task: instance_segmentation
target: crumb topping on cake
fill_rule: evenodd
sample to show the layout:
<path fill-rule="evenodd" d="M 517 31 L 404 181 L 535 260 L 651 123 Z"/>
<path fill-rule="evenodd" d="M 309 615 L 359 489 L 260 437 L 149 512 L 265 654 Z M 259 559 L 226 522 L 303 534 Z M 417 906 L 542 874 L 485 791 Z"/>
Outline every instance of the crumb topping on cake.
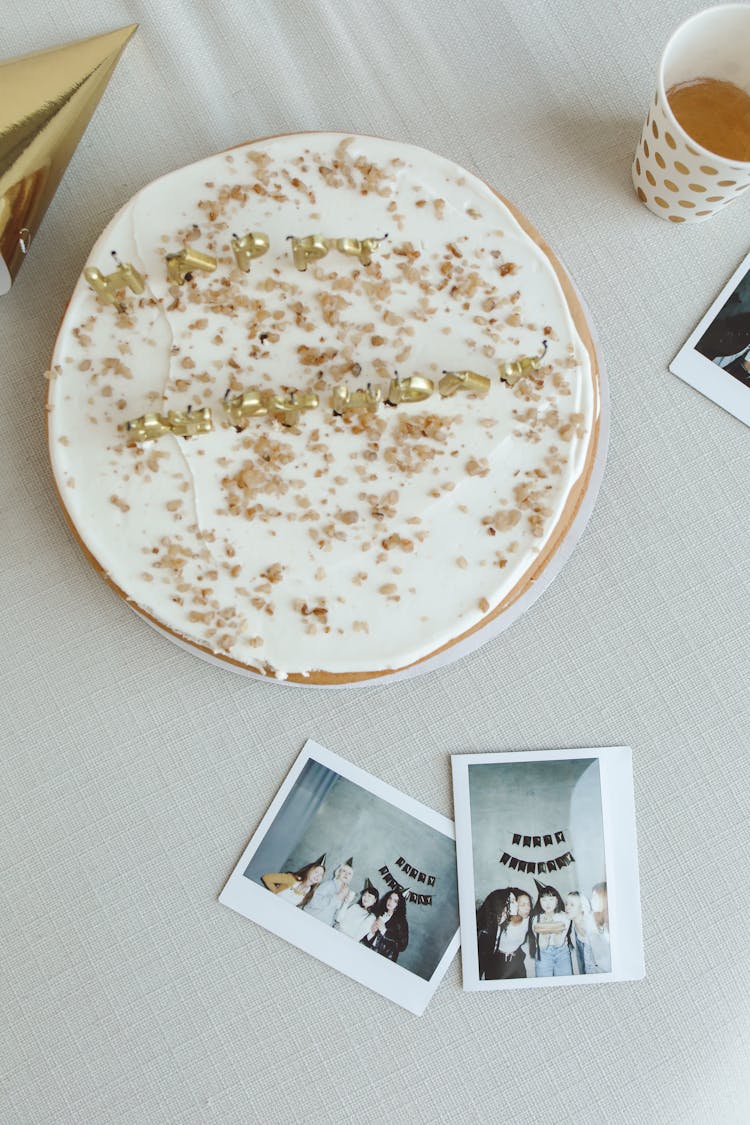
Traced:
<path fill-rule="evenodd" d="M 127 598 L 181 637 L 268 674 L 361 673 L 399 667 L 423 658 L 482 621 L 518 588 L 555 532 L 590 454 L 598 404 L 591 363 L 549 259 L 489 188 L 448 161 L 393 142 L 321 134 L 256 142 L 174 173 L 144 189 L 113 221 L 89 257 L 102 265 L 113 250 L 147 279 L 143 295 L 125 294 L 122 308 L 101 304 L 82 279 L 73 295 L 48 375 L 52 461 L 67 510 L 86 547 Z M 151 445 L 128 440 L 126 418 L 210 407 L 214 431 L 187 438 L 166 434 Z M 379 238 L 370 263 L 332 251 L 299 273 L 286 240 L 315 232 L 335 238 Z M 274 411 L 237 421 L 224 410 L 225 395 L 317 396 L 318 405 L 283 422 Z M 216 269 L 175 284 L 167 278 L 165 256 L 187 245 L 217 258 Z M 236 266 L 231 238 L 248 230 L 267 232 L 271 249 L 245 272 Z M 489 392 L 443 395 L 436 389 L 445 372 L 468 370 L 490 379 Z M 435 387 L 424 401 L 386 402 L 392 380 L 415 376 Z M 543 363 L 510 386 L 499 378 L 501 364 L 537 354 L 547 340 Z M 342 408 L 346 395 L 371 387 L 374 409 Z"/>

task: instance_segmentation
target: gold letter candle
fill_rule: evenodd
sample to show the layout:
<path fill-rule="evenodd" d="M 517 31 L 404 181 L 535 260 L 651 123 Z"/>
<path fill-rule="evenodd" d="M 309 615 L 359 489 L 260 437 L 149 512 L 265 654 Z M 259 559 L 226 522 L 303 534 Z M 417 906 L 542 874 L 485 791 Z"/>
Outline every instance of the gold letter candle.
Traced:
<path fill-rule="evenodd" d="M 249 271 L 252 260 L 265 254 L 269 248 L 268 236 L 260 232 L 250 232 L 241 239 L 236 235 L 232 236 L 231 244 L 238 267 L 245 272 Z"/>
<path fill-rule="evenodd" d="M 157 413 L 148 413 L 128 421 L 125 427 L 128 437 L 135 442 L 145 442 L 154 440 L 166 433 L 171 432 L 167 419 Z"/>
<path fill-rule="evenodd" d="M 142 294 L 144 290 L 144 280 L 142 275 L 135 269 L 131 263 L 118 263 L 117 269 L 106 275 L 95 267 L 85 268 L 84 273 L 86 281 L 104 303 L 116 305 L 120 307 L 117 298 L 118 291 L 127 287 L 137 294 Z"/>
<path fill-rule="evenodd" d="M 293 391 L 286 395 L 270 394 L 264 397 L 269 412 L 275 416 L 283 425 L 292 426 L 296 424 L 302 411 L 314 410 L 319 404 L 319 397 L 313 392 L 306 392 L 298 393 Z"/>
<path fill-rule="evenodd" d="M 169 411 L 167 418 L 171 432 L 177 436 L 187 437 L 211 432 L 213 428 L 211 408 L 205 407 L 195 410 L 190 405 L 186 411 Z"/>
<path fill-rule="evenodd" d="M 231 398 L 229 389 L 224 396 L 224 410 L 233 424 L 241 429 L 244 422 L 250 418 L 267 415 L 268 410 L 263 393 L 256 390 L 251 390 Z"/>
<path fill-rule="evenodd" d="M 340 415 L 350 411 L 366 411 L 372 413 L 377 411 L 382 398 L 382 392 L 380 387 L 373 388 L 368 382 L 367 387 L 350 392 L 348 387 L 344 384 L 337 386 L 332 393 L 331 404 L 334 414 Z"/>
<path fill-rule="evenodd" d="M 191 280 L 192 272 L 196 270 L 211 272 L 216 268 L 217 262 L 216 258 L 191 248 L 186 248 L 177 253 L 166 255 L 167 271 L 169 280 L 179 285 L 183 285 L 186 280 Z"/>
<path fill-rule="evenodd" d="M 439 394 L 443 397 L 450 397 L 460 390 L 475 394 L 482 395 L 486 394 L 491 386 L 491 379 L 471 371 L 456 371 L 452 372 L 444 372 L 443 376 L 438 385 Z"/>
<path fill-rule="evenodd" d="M 539 370 L 545 357 L 549 341 L 545 339 L 540 353 L 535 356 L 524 356 L 516 360 L 503 363 L 500 367 L 500 380 L 512 387 L 529 372 Z"/>
<path fill-rule="evenodd" d="M 434 391 L 434 383 L 431 379 L 417 374 L 400 380 L 397 375 L 391 380 L 385 401 L 388 405 L 395 406 L 400 403 L 417 402 L 422 401 L 430 397 Z"/>
<path fill-rule="evenodd" d="M 301 238 L 291 238 L 293 258 L 296 268 L 302 272 L 306 271 L 308 263 L 319 259 L 326 255 L 329 249 L 328 240 L 321 235 L 311 235 Z"/>
<path fill-rule="evenodd" d="M 368 238 L 363 240 L 348 238 L 341 238 L 336 241 L 336 246 L 339 252 L 358 257 L 362 265 L 366 266 L 370 265 L 372 252 L 376 249 L 381 239 L 375 238 Z"/>

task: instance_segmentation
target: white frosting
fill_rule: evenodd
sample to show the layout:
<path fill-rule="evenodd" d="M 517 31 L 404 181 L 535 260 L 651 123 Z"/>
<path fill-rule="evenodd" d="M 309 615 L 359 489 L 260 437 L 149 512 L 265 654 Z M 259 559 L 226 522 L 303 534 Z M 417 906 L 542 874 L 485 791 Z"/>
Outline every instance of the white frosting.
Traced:
<path fill-rule="evenodd" d="M 92 250 L 87 264 L 109 272 L 112 251 L 146 275 L 146 293 L 127 296 L 127 315 L 101 303 L 82 277 L 75 290 L 55 347 L 49 400 L 50 450 L 60 495 L 79 536 L 106 574 L 132 602 L 185 639 L 245 665 L 278 675 L 365 672 L 399 668 L 423 658 L 475 626 L 518 587 L 554 532 L 590 453 L 599 401 L 589 359 L 550 261 L 486 184 L 443 158 L 414 147 L 372 138 L 313 133 L 255 142 L 172 173 L 142 190 L 119 212 Z M 334 385 L 387 387 L 390 374 L 428 376 L 437 384 L 444 370 L 470 369 L 493 379 L 486 397 L 434 394 L 425 401 L 336 418 L 329 407 Z M 228 389 L 317 390 L 321 402 L 291 429 L 268 417 L 253 419 L 238 433 L 223 413 L 222 398 Z M 128 447 L 122 424 L 149 411 L 183 410 L 190 404 L 213 408 L 214 432 L 186 439 L 166 435 L 151 443 Z M 334 250 L 303 273 L 295 269 L 287 235 L 361 238 L 387 236 L 367 266 Z M 186 245 L 218 257 L 218 267 L 177 289 L 167 281 L 164 256 Z M 538 353 L 546 333 L 550 344 L 545 371 L 510 388 L 498 379 L 499 363 Z M 235 266 L 229 237 L 265 231 L 271 248 L 244 273 Z"/>

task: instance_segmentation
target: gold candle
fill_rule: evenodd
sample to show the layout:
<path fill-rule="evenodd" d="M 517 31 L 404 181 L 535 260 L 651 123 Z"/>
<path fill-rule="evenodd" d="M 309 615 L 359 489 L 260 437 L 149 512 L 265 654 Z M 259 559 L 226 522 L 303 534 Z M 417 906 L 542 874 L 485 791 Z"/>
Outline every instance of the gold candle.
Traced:
<path fill-rule="evenodd" d="M 311 235 L 301 238 L 297 238 L 290 236 L 295 267 L 302 272 L 306 271 L 309 262 L 320 259 L 328 253 L 329 247 L 329 241 L 321 235 Z"/>
<path fill-rule="evenodd" d="M 193 270 L 200 270 L 211 273 L 216 267 L 217 259 L 192 248 L 186 248 L 181 251 L 166 255 L 167 274 L 170 281 L 182 286 L 186 280 L 190 280 Z"/>
<path fill-rule="evenodd" d="M 234 234 L 231 240 L 231 244 L 238 267 L 245 272 L 249 271 L 252 260 L 265 254 L 269 248 L 269 239 L 265 233 L 257 232 L 251 232 L 241 238 Z"/>
<path fill-rule="evenodd" d="M 400 403 L 419 402 L 428 398 L 434 393 L 434 382 L 430 379 L 420 375 L 416 375 L 401 379 L 396 375 L 390 382 L 386 399 L 388 405 L 396 406 Z"/>
<path fill-rule="evenodd" d="M 363 240 L 348 238 L 341 238 L 336 241 L 336 248 L 342 253 L 358 257 L 362 265 L 367 266 L 370 264 L 373 251 L 377 248 L 381 239 L 377 238 L 367 238 Z"/>
<path fill-rule="evenodd" d="M 514 361 L 508 361 L 500 365 L 499 374 L 502 381 L 512 388 L 522 378 L 532 371 L 539 370 L 544 360 L 547 351 L 548 341 L 544 339 L 541 352 L 535 356 L 523 356 Z"/>
<path fill-rule="evenodd" d="M 154 440 L 166 433 L 170 432 L 170 427 L 167 419 L 157 413 L 146 413 L 140 417 L 127 421 L 125 427 L 128 437 L 135 442 L 145 442 Z"/>
<path fill-rule="evenodd" d="M 117 269 L 108 274 L 103 274 L 97 267 L 89 267 L 84 270 L 84 276 L 89 285 L 103 302 L 108 304 L 119 305 L 117 298 L 118 291 L 127 287 L 137 294 L 142 294 L 144 290 L 144 278 L 131 263 L 117 263 Z"/>
<path fill-rule="evenodd" d="M 342 415 L 348 408 L 350 393 L 348 387 L 342 384 L 335 387 L 332 393 L 331 400 L 331 407 L 335 415 Z"/>
<path fill-rule="evenodd" d="M 210 407 L 204 407 L 194 411 L 191 405 L 184 411 L 169 411 L 167 417 L 169 427 L 172 433 L 176 436 L 188 437 L 208 433 L 213 430 L 212 413 Z"/>
<path fill-rule="evenodd" d="M 337 386 L 332 393 L 331 404 L 334 414 L 340 415 L 350 411 L 365 411 L 373 413 L 378 410 L 382 397 L 381 387 L 373 387 L 368 383 L 366 388 L 360 388 L 350 393 L 348 386 L 344 384 Z"/>
<path fill-rule="evenodd" d="M 256 390 L 251 390 L 230 398 L 230 392 L 228 389 L 224 398 L 224 410 L 234 425 L 241 427 L 244 421 L 252 417 L 265 416 L 268 412 L 268 407 L 263 393 Z"/>
<path fill-rule="evenodd" d="M 439 393 L 444 397 L 450 397 L 460 390 L 476 394 L 483 395 L 487 393 L 491 386 L 491 380 L 486 377 L 472 371 L 448 371 L 443 373 L 443 377 L 438 384 Z"/>
<path fill-rule="evenodd" d="M 129 437 L 136 442 L 152 441 L 167 433 L 187 437 L 211 432 L 213 428 L 211 409 L 206 407 L 195 410 L 190 405 L 186 411 L 169 411 L 166 415 L 155 413 L 148 413 L 127 422 L 125 428 Z"/>
<path fill-rule="evenodd" d="M 306 392 L 298 393 L 293 391 L 286 395 L 271 394 L 264 397 L 269 411 L 284 425 L 291 426 L 297 424 L 301 412 L 317 408 L 319 401 L 318 395 L 313 392 Z"/>

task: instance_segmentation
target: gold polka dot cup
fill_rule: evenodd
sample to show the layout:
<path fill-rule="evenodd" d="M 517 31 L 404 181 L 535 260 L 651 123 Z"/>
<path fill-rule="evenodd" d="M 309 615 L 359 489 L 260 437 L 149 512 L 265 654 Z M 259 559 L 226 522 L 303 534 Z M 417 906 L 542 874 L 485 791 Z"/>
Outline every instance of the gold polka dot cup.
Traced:
<path fill-rule="evenodd" d="M 632 168 L 633 181 L 638 198 L 654 213 L 674 223 L 704 221 L 720 211 L 750 186 L 750 162 L 733 161 L 717 155 L 699 144 L 686 133 L 673 114 L 665 92 L 676 84 L 699 78 L 713 78 L 731 82 L 750 95 L 750 4 L 728 4 L 701 12 L 689 19 L 677 29 L 667 45 L 660 63 L 656 93 L 645 123 Z"/>

